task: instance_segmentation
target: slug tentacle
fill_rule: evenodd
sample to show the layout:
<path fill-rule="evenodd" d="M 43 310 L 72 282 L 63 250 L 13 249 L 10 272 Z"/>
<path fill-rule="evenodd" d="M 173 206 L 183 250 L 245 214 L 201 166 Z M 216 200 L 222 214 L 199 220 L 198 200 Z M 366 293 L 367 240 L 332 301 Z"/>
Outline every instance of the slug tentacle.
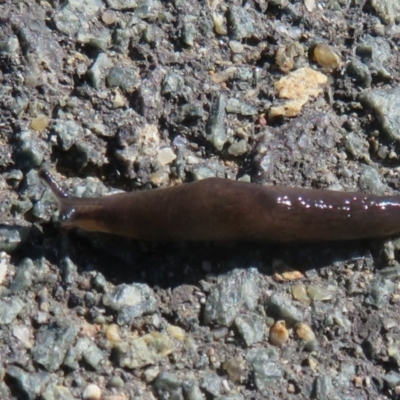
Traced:
<path fill-rule="evenodd" d="M 89 216 L 98 209 L 100 200 L 97 198 L 80 198 L 67 193 L 57 182 L 52 174 L 48 171 L 42 168 L 39 172 L 39 176 L 50 189 L 58 202 L 59 216 L 59 220 L 63 228 L 67 228 L 78 227 L 83 214 L 83 216 Z"/>
<path fill-rule="evenodd" d="M 66 191 L 62 189 L 53 176 L 45 169 L 41 169 L 38 174 L 41 179 L 45 182 L 59 202 L 63 199 L 66 198 L 71 197 Z"/>

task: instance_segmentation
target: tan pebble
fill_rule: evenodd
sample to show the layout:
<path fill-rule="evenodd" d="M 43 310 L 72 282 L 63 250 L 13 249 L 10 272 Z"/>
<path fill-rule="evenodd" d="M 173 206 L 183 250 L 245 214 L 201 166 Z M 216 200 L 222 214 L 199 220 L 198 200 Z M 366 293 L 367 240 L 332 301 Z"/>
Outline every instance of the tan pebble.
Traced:
<path fill-rule="evenodd" d="M 0 284 L 2 284 L 7 274 L 8 267 L 10 263 L 10 256 L 6 254 L 8 253 L 2 252 L 0 252 Z"/>
<path fill-rule="evenodd" d="M 279 347 L 286 343 L 289 337 L 289 331 L 287 330 L 285 321 L 281 320 L 283 321 L 277 321 L 271 328 L 269 334 L 269 342 L 274 345 Z"/>
<path fill-rule="evenodd" d="M 177 156 L 175 154 L 170 147 L 167 147 L 160 150 L 159 151 L 157 157 L 158 162 L 162 165 L 164 166 L 171 163 L 171 162 L 175 160 Z"/>
<path fill-rule="evenodd" d="M 292 72 L 275 83 L 275 87 L 278 98 L 294 100 L 306 99 L 307 102 L 309 97 L 316 98 L 323 92 L 323 87 L 327 84 L 328 80 L 327 76 L 319 72 L 307 67 L 304 67 Z"/>
<path fill-rule="evenodd" d="M 122 393 L 120 394 L 119 394 L 107 396 L 104 397 L 104 400 L 128 400 L 128 398 L 126 394 Z"/>
<path fill-rule="evenodd" d="M 273 276 L 275 280 L 280 281 L 291 281 L 301 279 L 305 276 L 299 271 L 285 271 L 287 272 L 279 273 L 275 273 Z"/>
<path fill-rule="evenodd" d="M 153 173 L 150 178 L 152 183 L 156 186 L 158 186 L 167 185 L 169 182 L 169 175 L 166 171 L 160 170 Z"/>
<path fill-rule="evenodd" d="M 316 6 L 316 0 L 304 0 L 304 4 L 306 9 L 307 9 L 307 11 L 311 13 L 312 12 L 315 10 Z"/>
<path fill-rule="evenodd" d="M 47 128 L 47 127 L 49 123 L 49 118 L 45 115 L 41 114 L 34 118 L 31 122 L 31 128 L 36 131 L 42 131 Z"/>
<path fill-rule="evenodd" d="M 225 19 L 223 15 L 215 12 L 213 14 L 213 18 L 214 28 L 215 32 L 219 35 L 225 35 L 228 33 L 227 30 L 225 22 Z"/>
<path fill-rule="evenodd" d="M 363 378 L 359 376 L 355 376 L 353 379 L 353 384 L 354 382 L 355 387 L 359 388 L 363 387 Z"/>
<path fill-rule="evenodd" d="M 314 49 L 313 54 L 313 58 L 316 63 L 320 66 L 328 71 L 332 71 L 338 68 L 341 64 L 341 60 L 339 56 L 335 53 L 329 45 L 325 44 L 318 44 Z"/>
<path fill-rule="evenodd" d="M 241 382 L 247 375 L 245 372 L 246 372 L 246 364 L 244 360 L 241 356 L 237 356 L 228 361 L 224 363 L 223 364 L 223 368 L 227 373 L 229 377 L 229 378 L 232 382 L 237 383 Z"/>
<path fill-rule="evenodd" d="M 211 76 L 212 81 L 215 83 L 219 83 L 219 84 L 224 82 L 227 81 L 234 76 L 237 70 L 237 67 L 230 67 L 222 71 L 215 73 L 214 72 Z"/>
<path fill-rule="evenodd" d="M 311 299 L 308 297 L 306 288 L 304 284 L 303 283 L 299 283 L 297 284 L 292 286 L 291 291 L 292 289 L 292 294 L 293 298 L 299 301 L 304 304 L 308 305 L 311 303 Z"/>
<path fill-rule="evenodd" d="M 88 337 L 92 337 L 96 335 L 101 330 L 101 326 L 97 324 L 93 324 L 85 323 L 81 326 L 80 335 L 83 336 Z"/>
<path fill-rule="evenodd" d="M 179 327 L 177 326 L 172 325 L 168 325 L 166 329 L 169 334 L 175 339 L 182 341 L 185 339 L 185 331 Z"/>
<path fill-rule="evenodd" d="M 309 366 L 312 370 L 317 371 L 318 367 L 318 363 L 315 359 L 311 358 L 310 357 L 307 361 Z"/>
<path fill-rule="evenodd" d="M 93 384 L 89 384 L 85 389 L 82 395 L 83 399 L 92 400 L 100 400 L 101 398 L 102 393 L 100 388 L 97 385 Z"/>
<path fill-rule="evenodd" d="M 294 385 L 290 383 L 288 385 L 287 392 L 292 394 L 295 393 L 296 389 Z"/>
<path fill-rule="evenodd" d="M 102 20 L 105 24 L 110 25 L 114 23 L 115 23 L 116 19 L 116 14 L 115 12 L 111 10 L 108 10 L 104 12 L 102 16 Z"/>
<path fill-rule="evenodd" d="M 314 340 L 315 340 L 315 335 L 311 328 L 308 324 L 304 323 L 300 323 L 296 325 L 296 333 L 299 337 L 307 342 Z"/>
<path fill-rule="evenodd" d="M 122 95 L 120 91 L 116 90 L 112 105 L 113 109 L 116 109 L 125 106 L 126 102 L 127 102 L 126 98 Z"/>
<path fill-rule="evenodd" d="M 111 342 L 119 342 L 121 339 L 120 334 L 120 330 L 119 326 L 115 324 L 111 324 L 111 325 L 107 327 L 106 335 L 107 339 Z"/>

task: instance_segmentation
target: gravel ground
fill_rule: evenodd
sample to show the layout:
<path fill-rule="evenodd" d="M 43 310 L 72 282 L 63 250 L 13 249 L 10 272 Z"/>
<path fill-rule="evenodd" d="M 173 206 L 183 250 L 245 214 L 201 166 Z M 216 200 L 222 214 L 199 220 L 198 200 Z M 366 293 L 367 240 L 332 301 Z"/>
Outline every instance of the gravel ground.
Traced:
<path fill-rule="evenodd" d="M 399 191 L 400 92 L 399 83 L 400 4 L 398 0 L 289 0 L 209 1 L 108 0 L 24 1 L 0 0 L 0 339 L 0 399 L 102 399 L 106 400 L 161 399 L 208 400 L 275 399 L 387 399 L 400 397 L 400 295 L 398 254 L 399 240 L 312 245 L 146 243 L 107 235 L 60 231 L 54 199 L 37 177 L 41 165 L 53 172 L 64 188 L 79 196 L 98 196 L 113 192 L 165 187 L 213 176 L 270 184 L 387 194 Z"/>

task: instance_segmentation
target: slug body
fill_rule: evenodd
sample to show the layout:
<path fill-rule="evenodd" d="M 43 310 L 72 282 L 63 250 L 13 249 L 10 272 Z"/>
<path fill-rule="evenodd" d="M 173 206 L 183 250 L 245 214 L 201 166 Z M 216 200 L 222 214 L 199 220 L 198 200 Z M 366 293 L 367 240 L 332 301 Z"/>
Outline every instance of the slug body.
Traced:
<path fill-rule="evenodd" d="M 232 240 L 286 242 L 313 242 L 346 240 L 385 237 L 400 234 L 400 196 L 378 196 L 369 194 L 267 186 L 216 178 L 212 178 L 168 188 L 115 194 L 99 198 L 79 198 L 66 194 L 47 171 L 41 171 L 40 175 L 53 192 L 59 202 L 60 220 L 64 228 L 79 228 L 89 231 L 103 232 L 150 241 L 209 241 Z"/>

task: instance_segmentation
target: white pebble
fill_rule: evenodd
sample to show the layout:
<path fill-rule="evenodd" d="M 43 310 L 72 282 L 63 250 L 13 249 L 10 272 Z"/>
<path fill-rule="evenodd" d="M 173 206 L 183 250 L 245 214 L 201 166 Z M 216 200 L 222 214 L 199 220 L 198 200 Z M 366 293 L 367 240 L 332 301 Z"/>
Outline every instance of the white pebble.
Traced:
<path fill-rule="evenodd" d="M 89 384 L 84 391 L 82 395 L 83 399 L 88 400 L 100 400 L 101 396 L 102 395 L 101 390 L 97 385 L 93 384 Z"/>

